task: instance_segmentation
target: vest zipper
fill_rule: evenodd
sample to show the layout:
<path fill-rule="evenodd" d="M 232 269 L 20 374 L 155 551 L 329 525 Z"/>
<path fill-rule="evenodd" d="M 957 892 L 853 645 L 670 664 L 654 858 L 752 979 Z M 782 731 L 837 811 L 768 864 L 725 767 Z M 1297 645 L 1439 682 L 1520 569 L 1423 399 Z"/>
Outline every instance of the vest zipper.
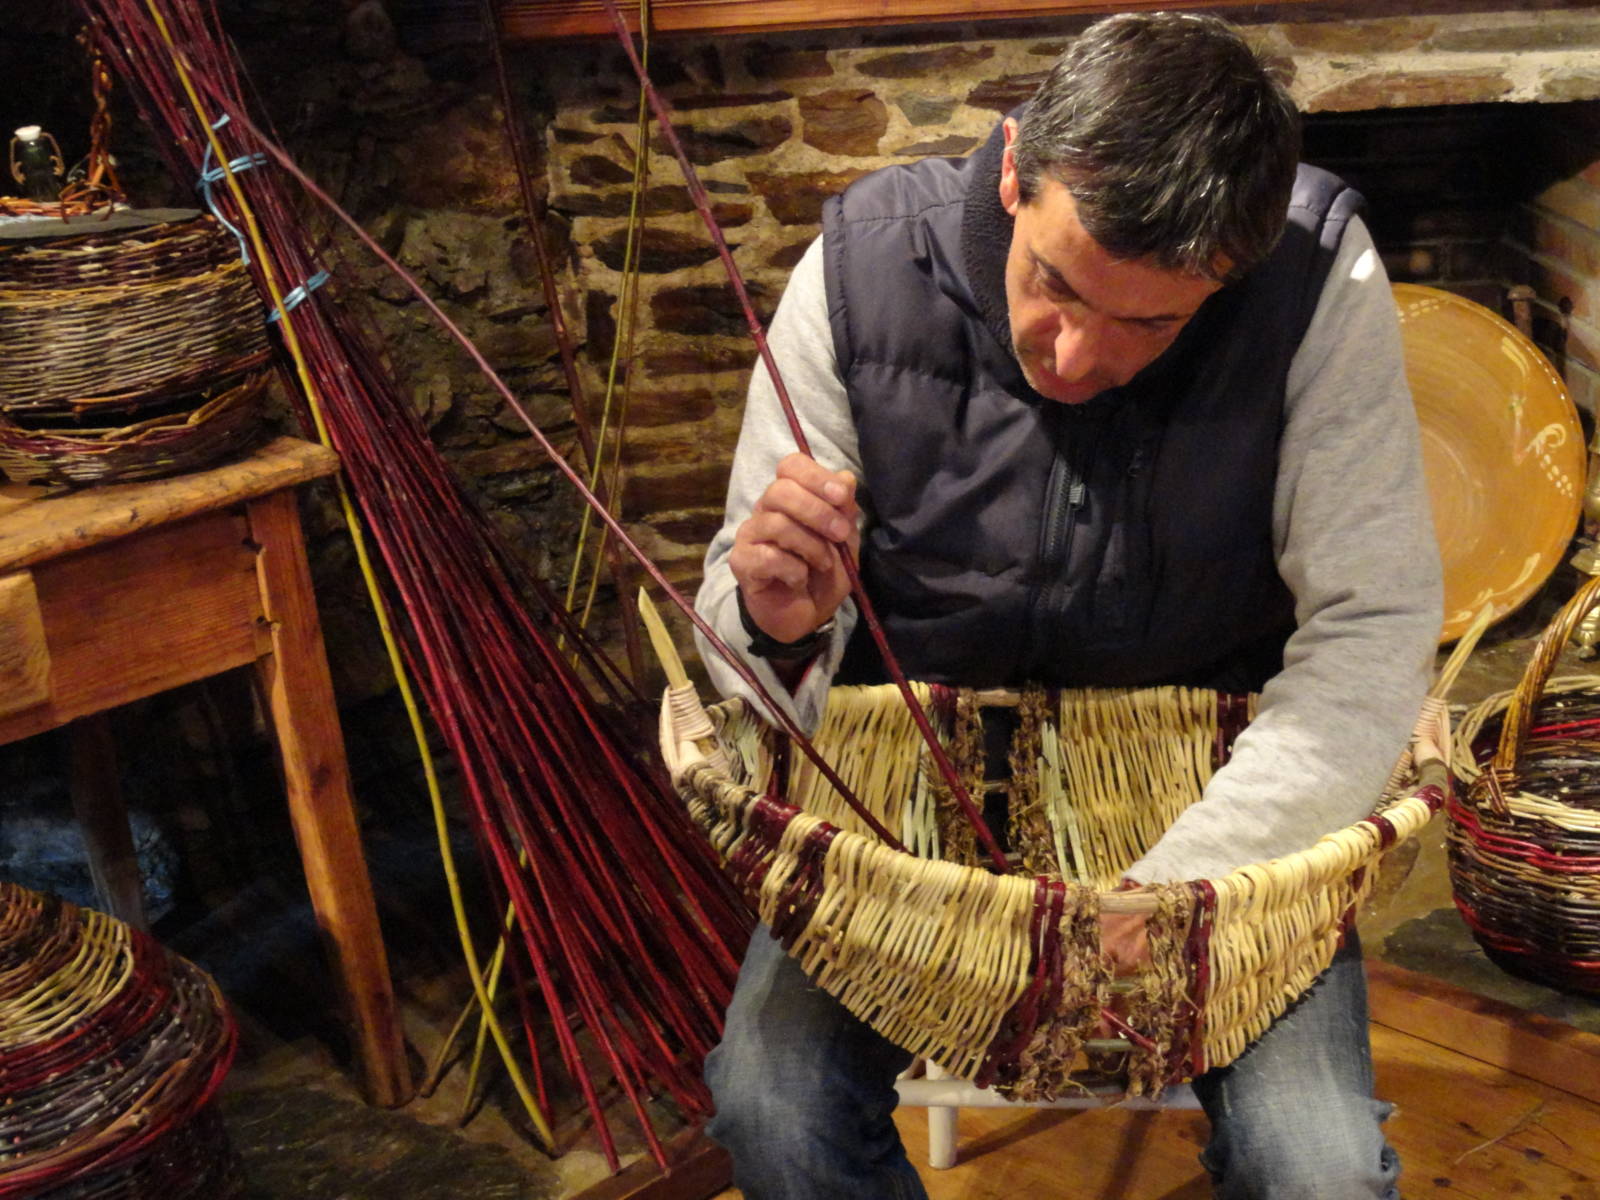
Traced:
<path fill-rule="evenodd" d="M 1029 678 L 1037 677 L 1047 647 L 1046 638 L 1052 629 L 1059 631 L 1076 582 L 1072 578 L 1071 549 L 1078 516 L 1089 502 L 1088 484 L 1100 423 L 1075 414 L 1065 423 L 1073 435 L 1065 452 L 1055 456 L 1046 493 L 1039 556 L 1040 578 L 1029 606 L 1030 622 L 1027 656 L 1023 665 Z"/>

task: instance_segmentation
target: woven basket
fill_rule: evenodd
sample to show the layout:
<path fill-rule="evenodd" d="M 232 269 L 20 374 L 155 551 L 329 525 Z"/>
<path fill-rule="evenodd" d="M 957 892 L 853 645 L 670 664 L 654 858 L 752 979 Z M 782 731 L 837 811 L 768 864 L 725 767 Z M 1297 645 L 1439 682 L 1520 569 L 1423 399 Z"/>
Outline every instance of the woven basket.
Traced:
<path fill-rule="evenodd" d="M 98 235 L 87 222 L 83 234 L 40 242 L 0 243 L 0 408 L 6 413 L 78 413 L 99 406 L 123 409 L 197 391 L 214 381 L 264 364 L 270 352 L 261 307 L 235 242 L 210 215 L 191 220 Z"/>
<path fill-rule="evenodd" d="M 241 1191 L 237 1165 L 214 1107 L 214 1098 L 235 1054 L 236 1029 L 216 985 L 203 972 L 121 921 L 0 881 L 0 1198 L 156 1200 L 227 1200 Z"/>
<path fill-rule="evenodd" d="M 678 789 L 753 906 L 817 983 L 890 1040 L 958 1075 L 1026 1099 L 1049 1099 L 1073 1088 L 1104 1008 L 1113 1004 L 1132 1030 L 1131 1047 L 1113 1063 L 1130 1095 L 1148 1094 L 1235 1059 L 1326 967 L 1370 887 L 1382 852 L 1422 827 L 1445 798 L 1443 703 L 1432 702 L 1419 729 L 1420 778 L 1404 763 L 1389 794 L 1373 815 L 1299 853 L 1210 880 L 1115 891 L 1121 873 L 1201 791 L 1250 714 L 1249 699 L 1193 689 L 990 694 L 918 686 L 961 778 L 976 788 L 984 773 L 978 710 L 990 703 L 1017 709 L 1010 752 L 1012 839 L 1023 874 L 998 875 L 980 867 L 958 829 L 904 704 L 895 688 L 834 688 L 815 742 L 867 808 L 912 851 L 896 851 L 870 836 L 797 755 L 785 780 L 779 739 L 739 700 L 702 709 L 691 686 L 669 687 L 662 713 L 662 750 Z M 1100 955 L 1099 916 L 1113 911 L 1146 913 L 1152 963 L 1132 979 L 1113 980 Z"/>
<path fill-rule="evenodd" d="M 1578 624 L 1600 601 L 1599 576 L 1584 585 L 1545 630 L 1516 689 L 1483 701 L 1464 718 L 1456 742 L 1462 777 L 1470 781 L 1465 797 L 1449 804 L 1447 834 L 1454 901 L 1486 954 L 1509 971 L 1567 989 L 1600 996 L 1600 676 L 1550 679 L 1554 665 Z M 1492 754 L 1483 752 L 1481 768 L 1472 765 L 1472 746 L 1486 730 L 1493 733 L 1496 717 L 1500 723 Z"/>
<path fill-rule="evenodd" d="M 194 401 L 129 425 L 103 429 L 79 428 L 50 428 L 38 417 L 0 418 L 0 471 L 17 482 L 78 485 L 147 480 L 206 467 L 247 450 L 263 433 L 262 400 L 271 372 L 259 371 L 195 397 Z"/>

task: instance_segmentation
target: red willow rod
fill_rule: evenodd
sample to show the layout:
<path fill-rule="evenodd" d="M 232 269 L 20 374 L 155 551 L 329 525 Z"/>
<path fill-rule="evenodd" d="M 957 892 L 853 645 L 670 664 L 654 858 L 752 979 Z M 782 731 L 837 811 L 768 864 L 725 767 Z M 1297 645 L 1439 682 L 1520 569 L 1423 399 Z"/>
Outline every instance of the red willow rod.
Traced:
<path fill-rule="evenodd" d="M 669 111 L 644 68 L 615 0 L 603 0 L 605 11 L 644 92 L 658 124 L 681 169 L 690 196 L 709 233 L 742 310 L 759 355 L 769 375 L 787 423 L 800 451 L 810 457 L 811 450 L 742 279 L 698 176 L 673 127 Z M 862 583 L 858 566 L 846 543 L 833 543 L 849 581 L 852 595 L 889 674 L 902 695 L 940 773 L 999 873 L 1007 872 L 1006 858 L 943 748 L 890 647 Z M 719 641 L 715 643 L 720 653 L 727 654 Z"/>

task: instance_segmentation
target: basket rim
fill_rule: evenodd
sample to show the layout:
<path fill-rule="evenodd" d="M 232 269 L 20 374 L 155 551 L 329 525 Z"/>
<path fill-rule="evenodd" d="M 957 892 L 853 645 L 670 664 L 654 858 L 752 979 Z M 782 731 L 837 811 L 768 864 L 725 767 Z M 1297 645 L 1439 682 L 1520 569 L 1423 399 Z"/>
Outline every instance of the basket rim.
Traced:
<path fill-rule="evenodd" d="M 1450 773 L 1441 761 L 1431 760 L 1419 765 L 1416 784 L 1389 799 L 1380 799 L 1366 816 L 1320 836 L 1314 844 L 1264 863 L 1248 863 L 1220 876 L 1190 882 L 1213 883 L 1223 881 L 1246 883 L 1262 869 L 1278 869 L 1299 874 L 1317 868 L 1330 840 L 1371 826 L 1380 841 L 1373 852 L 1380 852 L 1420 831 L 1444 805 L 1450 790 Z M 1143 884 L 1111 890 L 1068 882 L 1065 887 L 1099 895 L 1103 912 L 1148 912 L 1153 908 L 1157 894 L 1167 884 Z M 700 775 L 706 756 L 687 742 L 696 759 L 684 762 L 681 739 L 666 761 L 675 786 L 699 789 L 690 772 Z M 834 838 L 860 839 L 913 863 L 931 862 L 906 851 L 896 851 L 864 833 L 839 828 Z M 661 707 L 662 749 L 666 757 L 668 736 L 679 736 L 671 715 L 673 706 L 665 699 Z M 726 711 L 735 705 L 758 712 L 744 697 L 732 697 L 708 707 Z M 1077 691 L 1126 694 L 1152 690 L 1139 688 L 1061 689 L 1052 692 Z M 997 878 L 1022 878 L 1014 875 L 1000 876 L 983 867 L 948 862 L 952 867 Z M 874 685 L 897 703 L 903 703 L 894 684 Z M 754 797 L 755 790 L 724 775 L 718 778 Z M 1002 698 L 1010 694 L 1007 689 L 984 689 L 981 693 Z M 979 695 L 980 689 L 956 689 Z M 1214 689 L 1186 689 L 1204 692 Z"/>

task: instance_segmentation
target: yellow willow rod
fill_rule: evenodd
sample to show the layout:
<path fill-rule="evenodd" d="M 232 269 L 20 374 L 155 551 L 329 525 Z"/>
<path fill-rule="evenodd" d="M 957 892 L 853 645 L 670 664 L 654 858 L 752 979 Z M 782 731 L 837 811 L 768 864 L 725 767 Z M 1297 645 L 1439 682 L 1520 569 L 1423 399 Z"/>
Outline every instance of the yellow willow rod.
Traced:
<path fill-rule="evenodd" d="M 341 507 L 352 536 L 361 570 L 422 758 L 454 916 L 474 989 L 517 1091 L 541 1139 L 553 1149 L 554 1135 L 516 1064 L 506 1035 L 495 1017 L 470 934 L 447 827 L 442 798 L 419 711 L 389 620 L 358 517 L 342 478 L 337 481 Z M 155 0 L 146 0 L 146 6 L 172 59 L 174 70 L 212 149 L 248 233 L 275 309 L 282 314 L 279 323 L 322 444 L 332 448 L 318 392 L 297 336 L 258 223 L 194 85 L 188 67 Z"/>
<path fill-rule="evenodd" d="M 635 184 L 630 211 L 629 237 L 624 266 L 624 286 L 618 302 L 621 319 L 610 362 L 600 434 L 597 443 L 595 474 L 597 479 L 603 468 L 606 452 L 605 436 L 616 392 L 618 367 L 625 348 L 631 353 L 636 330 L 639 281 L 636 253 L 642 234 L 636 239 L 634 234 L 638 204 L 649 177 L 648 158 L 645 152 L 648 139 L 648 111 L 646 99 L 641 95 L 638 131 L 636 135 Z M 608 495 L 620 495 L 623 447 L 633 376 L 630 362 L 617 404 L 616 433 L 608 482 Z M 610 534 L 609 528 L 602 527 L 599 533 L 600 540 L 579 621 L 581 627 L 587 628 L 598 589 L 600 563 Z M 590 511 L 585 510 L 584 531 L 591 525 Z M 648 19 L 647 5 L 643 5 L 642 22 Z M 580 554 L 583 541 L 580 533 Z"/>
<path fill-rule="evenodd" d="M 638 287 L 637 257 L 642 236 L 640 204 L 648 178 L 649 107 L 647 99 L 641 90 L 637 120 L 633 186 L 631 192 L 623 268 L 623 287 L 619 297 L 619 327 L 610 355 L 601 420 L 595 441 L 596 452 L 590 465 L 590 485 L 592 489 L 602 477 L 606 452 L 606 438 L 613 410 L 619 364 L 624 346 L 631 344 Z M 572 612 L 587 541 L 593 523 L 592 510 L 586 508 L 582 517 L 575 555 L 566 591 L 565 606 Z M 587 629 L 609 531 L 602 528 L 579 626 Z M 648 0 L 640 0 L 641 64 L 648 66 L 650 14 Z M 617 447 L 613 453 L 612 481 L 620 482 L 622 415 L 618 418 Z"/>
<path fill-rule="evenodd" d="M 624 439 L 634 376 L 632 371 L 631 354 L 637 327 L 637 311 L 640 286 L 640 273 L 635 256 L 642 239 L 642 230 L 635 237 L 639 204 L 649 179 L 648 143 L 649 133 L 648 97 L 641 91 L 636 131 L 635 182 L 630 205 L 629 237 L 625 259 L 623 288 L 619 300 L 620 322 L 610 361 L 600 437 L 597 442 L 596 477 L 600 473 L 606 452 L 605 431 L 611 413 L 619 363 L 626 347 L 630 360 L 618 405 L 617 428 L 608 483 L 608 495 L 620 496 Z M 603 527 L 580 619 L 580 627 L 587 628 L 598 589 L 599 567 L 610 533 L 609 527 Z M 640 0 L 641 66 L 647 66 L 649 46 L 649 0 Z M 585 531 L 590 523 L 590 512 L 586 510 L 584 516 Z"/>
<path fill-rule="evenodd" d="M 490 963 L 487 988 L 491 1001 L 495 998 L 506 958 L 509 938 L 516 925 L 517 917 L 513 906 L 509 906 Z M 480 1016 L 467 1078 L 461 1118 L 464 1122 L 473 1097 L 476 1093 L 488 1034 L 488 1022 Z M 519 864 L 526 865 L 526 849 L 519 852 Z M 451 1041 L 463 1027 L 459 1021 L 452 1033 Z M 471 1002 L 463 1012 L 463 1018 L 470 1016 Z"/>
<path fill-rule="evenodd" d="M 482 1009 L 476 997 L 471 997 L 467 1001 L 434 1056 L 420 1091 L 425 1095 L 432 1095 L 448 1067 L 448 1058 L 476 1008 L 481 1012 L 459 1117 L 460 1123 L 465 1124 L 476 1094 L 488 1030 L 487 1022 L 481 1016 Z M 509 905 L 489 965 L 486 988 L 491 1000 L 495 999 L 507 952 L 508 938 L 518 922 L 514 907 Z M 519 851 L 519 866 L 527 866 L 526 849 Z"/>

